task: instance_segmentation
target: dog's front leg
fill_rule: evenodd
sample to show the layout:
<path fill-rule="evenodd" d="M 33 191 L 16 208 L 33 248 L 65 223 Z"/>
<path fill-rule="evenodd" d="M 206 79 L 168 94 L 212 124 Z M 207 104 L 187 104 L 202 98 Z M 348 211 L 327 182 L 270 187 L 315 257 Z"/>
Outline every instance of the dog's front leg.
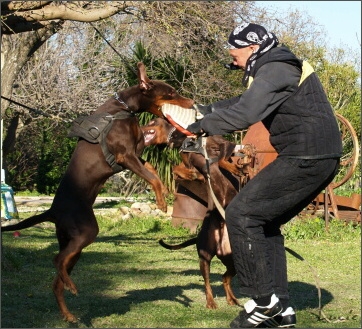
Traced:
<path fill-rule="evenodd" d="M 154 167 L 148 162 L 145 162 L 144 165 L 145 168 L 159 178 L 158 173 Z M 166 196 L 169 194 L 168 188 L 167 190 L 167 187 L 162 184 L 162 193 L 165 197 Z"/>
<path fill-rule="evenodd" d="M 172 171 L 175 179 L 179 178 L 192 181 L 195 180 L 205 181 L 205 179 L 203 175 L 194 167 L 190 168 L 186 168 L 183 162 L 180 164 L 172 167 Z"/>
<path fill-rule="evenodd" d="M 167 189 L 162 182 L 159 177 L 155 169 L 151 165 L 146 163 L 143 159 L 142 159 L 135 156 L 127 158 L 127 162 L 121 164 L 148 182 L 152 187 L 155 193 L 156 201 L 158 208 L 165 212 L 167 211 L 167 206 L 165 198 L 165 192 Z"/>

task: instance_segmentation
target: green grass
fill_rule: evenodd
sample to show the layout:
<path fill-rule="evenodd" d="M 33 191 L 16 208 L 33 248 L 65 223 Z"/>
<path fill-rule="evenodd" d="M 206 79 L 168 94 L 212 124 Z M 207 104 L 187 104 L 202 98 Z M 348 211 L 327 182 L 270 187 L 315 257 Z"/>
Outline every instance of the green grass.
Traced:
<path fill-rule="evenodd" d="M 196 248 L 192 246 L 178 251 L 169 251 L 159 246 L 158 239 L 164 238 L 173 243 L 185 240 L 192 235 L 185 229 L 172 227 L 168 219 L 138 218 L 123 221 L 113 215 L 98 216 L 100 232 L 95 242 L 85 249 L 71 276 L 78 287 L 79 296 L 72 296 L 69 292 L 65 293 L 68 308 L 80 319 L 76 325 L 62 321 L 51 287 L 56 272 L 51 261 L 58 249 L 53 225 L 49 225 L 23 230 L 19 238 L 14 238 L 11 232 L 2 232 L 1 328 L 57 328 L 80 327 L 117 328 L 226 328 L 242 308 L 227 305 L 220 276 L 226 271 L 220 261 L 214 257 L 211 266 L 211 280 L 215 299 L 219 306 L 217 310 L 206 309 L 203 280 L 199 270 Z M 287 254 L 289 283 L 292 307 L 296 308 L 299 328 L 361 328 L 361 263 L 360 226 L 345 225 L 335 221 L 330 222 L 329 232 L 325 232 L 322 220 L 318 219 L 295 220 L 284 227 L 286 245 L 300 254 L 317 270 L 322 293 L 322 309 L 327 319 L 319 319 L 318 297 L 315 279 L 308 265 Z M 248 298 L 239 294 L 237 278 L 233 279 L 233 289 L 242 305 Z"/>
<path fill-rule="evenodd" d="M 36 191 L 37 190 L 32 191 L 28 190 L 23 190 L 25 191 L 14 191 L 15 195 L 20 196 L 28 197 L 33 196 L 31 197 L 40 196 L 54 196 L 54 193 L 49 195 L 43 194 Z"/>
<path fill-rule="evenodd" d="M 93 209 L 112 208 L 119 208 L 123 206 L 125 206 L 130 207 L 132 204 L 133 203 L 126 200 L 112 200 L 110 201 L 105 201 L 93 205 Z"/>

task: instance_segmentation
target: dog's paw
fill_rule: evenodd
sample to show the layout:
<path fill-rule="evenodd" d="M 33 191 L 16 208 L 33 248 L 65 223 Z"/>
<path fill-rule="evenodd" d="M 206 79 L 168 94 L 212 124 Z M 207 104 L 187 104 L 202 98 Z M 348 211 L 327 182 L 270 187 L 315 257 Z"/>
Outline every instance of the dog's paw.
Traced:
<path fill-rule="evenodd" d="M 68 322 L 73 323 L 77 323 L 78 321 L 78 320 L 74 315 L 69 312 L 65 314 L 64 315 L 63 319 Z"/>
<path fill-rule="evenodd" d="M 227 297 L 227 304 L 233 306 L 240 306 L 240 304 L 236 298 L 232 298 L 228 299 Z"/>
<path fill-rule="evenodd" d="M 209 301 L 208 303 L 207 301 L 206 307 L 209 309 L 216 309 L 218 308 L 217 304 L 213 301 Z"/>
<path fill-rule="evenodd" d="M 165 196 L 168 196 L 170 193 L 167 187 L 164 186 L 162 190 L 162 194 Z"/>
<path fill-rule="evenodd" d="M 72 283 L 68 284 L 64 284 L 64 289 L 69 291 L 74 295 L 78 295 L 78 291 L 75 285 L 73 284 L 75 283 Z"/>
<path fill-rule="evenodd" d="M 159 208 L 159 209 L 165 213 L 167 213 L 167 205 L 162 205 L 157 207 Z"/>

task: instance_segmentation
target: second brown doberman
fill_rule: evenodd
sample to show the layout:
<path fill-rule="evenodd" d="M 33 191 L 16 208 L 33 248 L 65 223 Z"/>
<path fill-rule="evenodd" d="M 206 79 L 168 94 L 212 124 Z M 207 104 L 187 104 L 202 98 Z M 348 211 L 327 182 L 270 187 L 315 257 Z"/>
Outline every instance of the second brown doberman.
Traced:
<path fill-rule="evenodd" d="M 147 125 L 141 127 L 144 134 L 145 142 L 145 146 L 161 144 L 166 144 L 172 148 L 180 148 L 187 136 L 182 132 L 178 130 L 166 120 L 161 118 L 152 119 Z M 235 144 L 218 135 L 217 135 L 207 137 L 206 146 L 208 154 L 212 157 L 211 161 L 217 161 L 219 167 L 237 176 L 243 175 L 240 167 L 229 160 L 235 148 Z M 206 175 L 205 168 L 205 157 L 201 154 L 193 152 L 181 152 L 181 156 L 182 162 L 172 168 L 174 176 L 189 180 L 205 180 Z M 203 170 L 197 170 L 197 168 L 203 168 Z"/>
<path fill-rule="evenodd" d="M 59 244 L 59 252 L 54 259 L 56 275 L 53 285 L 53 290 L 60 310 L 65 320 L 71 322 L 77 322 L 76 316 L 69 311 L 65 303 L 64 290 L 68 290 L 73 294 L 77 294 L 78 290 L 70 275 L 81 254 L 82 250 L 93 242 L 98 234 L 99 228 L 92 207 L 99 192 L 106 180 L 115 173 L 114 168 L 118 170 L 129 169 L 150 183 L 155 191 L 157 204 L 159 208 L 165 211 L 167 206 L 163 195 L 166 191 L 155 170 L 151 165 L 141 160 L 140 156 L 144 148 L 144 138 L 138 122 L 138 117 L 133 113 L 147 111 L 157 115 L 162 115 L 159 109 L 165 103 L 173 104 L 186 108 L 193 106 L 193 100 L 180 96 L 173 87 L 159 80 L 150 80 L 147 76 L 145 67 L 142 63 L 138 63 L 138 84 L 119 92 L 99 107 L 91 117 L 100 118 L 104 121 L 112 122 L 111 128 L 104 138 L 100 143 L 90 142 L 83 138 L 79 139 L 69 164 L 57 190 L 51 207 L 47 211 L 29 218 L 14 225 L 2 227 L 2 231 L 12 231 L 27 228 L 46 221 L 54 222 L 56 229 L 56 233 Z M 84 124 L 88 121 L 79 120 L 79 126 L 86 125 L 85 133 L 98 134 L 98 127 Z M 107 160 L 104 152 L 103 148 L 107 148 Z"/>
<path fill-rule="evenodd" d="M 224 219 L 215 206 L 208 186 L 208 209 L 197 237 L 189 240 L 177 245 L 170 245 L 161 240 L 158 242 L 164 247 L 171 250 L 177 250 L 192 245 L 196 243 L 199 260 L 200 270 L 204 280 L 206 299 L 206 307 L 212 309 L 216 309 L 217 305 L 214 299 L 212 289 L 210 283 L 210 267 L 211 261 L 215 255 L 219 258 L 226 268 L 226 272 L 223 274 L 222 279 L 228 305 L 240 305 L 231 288 L 231 281 L 236 273 L 227 231 Z M 210 159 L 214 159 L 209 167 L 210 183 L 216 197 L 219 201 L 221 206 L 225 208 L 236 194 L 238 188 L 225 174 L 221 172 L 220 168 L 224 168 L 240 175 L 239 168 L 234 164 L 228 161 L 236 145 L 219 136 L 208 136 L 206 142 L 206 149 Z M 186 137 L 186 135 L 178 131 L 164 119 L 158 118 L 150 121 L 146 126 L 141 127 L 144 133 L 146 145 L 163 144 L 178 148 L 181 146 Z M 173 167 L 173 173 L 180 177 L 190 180 L 198 179 L 204 181 L 207 179 L 207 170 L 205 157 L 201 154 L 197 153 L 181 151 L 182 162 L 180 165 Z"/>

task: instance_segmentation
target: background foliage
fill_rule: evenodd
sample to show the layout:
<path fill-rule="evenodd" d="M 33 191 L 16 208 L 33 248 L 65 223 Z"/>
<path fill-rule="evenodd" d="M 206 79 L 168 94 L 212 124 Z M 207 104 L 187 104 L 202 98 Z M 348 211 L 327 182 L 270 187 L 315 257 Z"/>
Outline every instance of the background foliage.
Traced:
<path fill-rule="evenodd" d="M 360 59 L 358 54 L 350 53 L 344 49 L 330 49 L 325 43 L 323 29 L 305 13 L 297 10 L 291 11 L 284 18 L 252 1 L 244 2 L 222 1 L 172 2 L 155 1 L 151 2 L 135 2 L 134 11 L 123 12 L 94 24 L 121 55 L 115 53 L 90 24 L 68 21 L 30 57 L 22 69 L 14 85 L 12 98 L 33 108 L 35 112 L 12 104 L 5 110 L 4 125 L 6 131 L 15 120 L 19 119 L 15 142 L 12 149 L 6 150 L 5 161 L 7 182 L 17 191 L 28 189 L 46 193 L 53 193 L 62 177 L 74 146 L 75 141 L 65 137 L 71 122 L 78 116 L 91 113 L 117 90 L 136 84 L 137 80 L 133 70 L 139 60 L 145 63 L 149 77 L 164 80 L 174 86 L 183 95 L 194 99 L 196 103 L 208 103 L 240 94 L 242 71 L 225 71 L 223 64 L 231 61 L 224 46 L 231 29 L 241 20 L 256 22 L 275 32 L 281 42 L 286 44 L 302 59 L 306 59 L 315 67 L 334 109 L 348 119 L 354 126 L 360 141 L 360 112 L 361 100 L 360 77 Z M 142 156 L 156 166 L 164 182 L 172 190 L 174 185 L 170 167 L 180 161 L 177 152 L 163 148 L 147 148 Z M 146 185 L 136 177 L 127 177 L 134 183 L 118 184 L 120 194 L 145 190 Z M 147 123 L 151 117 L 148 113 L 139 116 L 141 125 Z M 14 44 L 20 46 L 26 36 L 14 36 Z M 110 187 L 114 180 L 123 181 L 117 175 L 110 178 Z M 359 183 L 357 174 L 355 180 Z"/>

